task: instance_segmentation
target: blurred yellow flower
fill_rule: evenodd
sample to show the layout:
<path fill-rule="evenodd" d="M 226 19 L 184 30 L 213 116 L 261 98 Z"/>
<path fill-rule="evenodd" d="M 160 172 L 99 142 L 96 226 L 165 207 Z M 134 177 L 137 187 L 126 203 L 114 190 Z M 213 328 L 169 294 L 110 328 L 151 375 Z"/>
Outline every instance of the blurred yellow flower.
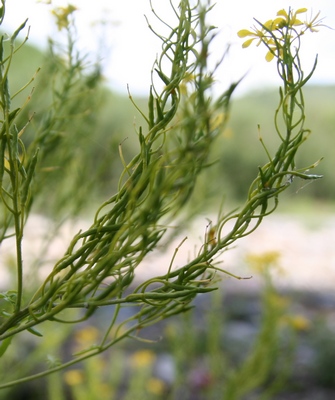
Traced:
<path fill-rule="evenodd" d="M 98 340 L 99 336 L 99 331 L 96 327 L 90 326 L 88 326 L 76 332 L 75 337 L 77 343 L 83 345 L 92 344 Z"/>
<path fill-rule="evenodd" d="M 73 386 L 78 385 L 84 382 L 84 376 L 83 371 L 77 369 L 73 369 L 73 370 L 66 371 L 64 374 L 64 379 L 66 383 L 70 386 Z"/>
<path fill-rule="evenodd" d="M 226 114 L 222 112 L 217 114 L 212 118 L 211 123 L 211 127 L 210 125 L 211 130 L 214 130 L 218 128 L 223 126 L 227 118 Z"/>
<path fill-rule="evenodd" d="M 155 354 L 153 351 L 149 350 L 139 350 L 132 355 L 131 360 L 131 364 L 135 367 L 145 367 L 149 366 L 153 364 L 156 358 Z"/>
<path fill-rule="evenodd" d="M 160 396 L 164 393 L 165 389 L 165 382 L 157 378 L 150 378 L 147 383 L 147 391 L 155 395 Z"/>
<path fill-rule="evenodd" d="M 280 268 L 278 262 L 280 257 L 280 253 L 277 251 L 270 251 L 260 254 L 248 254 L 246 258 L 247 262 L 254 271 L 261 274 L 267 272 L 271 269 L 275 268 L 280 270 Z"/>
<path fill-rule="evenodd" d="M 310 329 L 311 325 L 311 321 L 302 315 L 298 314 L 300 315 L 297 315 L 287 316 L 285 322 L 297 331 L 306 331 Z"/>
<path fill-rule="evenodd" d="M 58 27 L 58 30 L 62 30 L 64 28 L 68 28 L 69 26 L 69 17 L 73 12 L 77 10 L 77 8 L 70 4 L 66 7 L 58 7 L 52 10 L 52 14 L 54 15 L 56 19 L 56 23 Z"/>
<path fill-rule="evenodd" d="M 195 75 L 191 73 L 187 73 L 184 78 L 181 82 L 179 87 L 180 91 L 180 93 L 185 95 L 188 94 L 188 84 L 194 82 L 194 81 L 196 78 L 196 76 Z"/>

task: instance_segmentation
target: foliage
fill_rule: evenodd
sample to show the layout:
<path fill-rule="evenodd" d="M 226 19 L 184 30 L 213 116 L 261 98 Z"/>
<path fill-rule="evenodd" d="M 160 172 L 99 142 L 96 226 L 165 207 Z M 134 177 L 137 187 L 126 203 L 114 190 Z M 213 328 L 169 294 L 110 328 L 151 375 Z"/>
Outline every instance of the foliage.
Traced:
<path fill-rule="evenodd" d="M 84 158 L 76 159 L 77 140 L 68 142 L 64 131 L 71 133 L 71 127 L 75 118 L 85 114 L 91 80 L 82 80 L 82 60 L 75 50 L 71 29 L 70 18 L 74 10 L 64 10 L 55 14 L 64 21 L 58 27 L 66 30 L 68 37 L 66 57 L 59 57 L 56 66 L 61 73 L 55 80 L 50 111 L 44 116 L 33 140 L 25 145 L 23 140 L 27 127 L 34 122 L 33 116 L 23 122 L 19 119 L 23 107 L 12 109 L 11 102 L 15 95 L 11 94 L 8 73 L 17 50 L 15 46 L 18 33 L 26 27 L 24 22 L 10 38 L 8 49 L 4 48 L 2 39 L 0 88 L 0 106 L 2 113 L 0 148 L 1 205 L 2 211 L 1 242 L 14 237 L 16 252 L 16 286 L 1 294 L 2 309 L 0 332 L 0 354 L 4 356 L 13 339 L 22 332 L 30 332 L 38 337 L 42 335 L 36 327 L 47 321 L 56 324 L 74 324 L 87 320 L 102 307 L 113 306 L 113 316 L 109 319 L 95 344 L 74 354 L 70 360 L 64 359 L 54 360 L 48 368 L 36 374 L 1 384 L 1 389 L 50 374 L 101 353 L 128 337 L 139 337 L 142 329 L 168 317 L 188 310 L 195 296 L 216 289 L 211 284 L 217 272 L 230 273 L 219 268 L 216 258 L 239 239 L 253 232 L 267 215 L 276 210 L 279 195 L 289 187 L 295 177 L 312 181 L 320 176 L 307 174 L 307 170 L 315 167 L 317 163 L 307 167 L 295 169 L 295 156 L 300 146 L 307 138 L 309 131 L 304 127 L 305 119 L 303 87 L 312 75 L 315 67 L 305 78 L 299 61 L 300 36 L 291 20 L 291 11 L 286 15 L 285 24 L 262 27 L 272 39 L 270 48 L 277 60 L 277 67 L 282 83 L 278 107 L 275 114 L 275 130 L 280 140 L 278 148 L 272 157 L 261 139 L 268 161 L 261 167 L 251 185 L 241 210 L 219 215 L 216 224 L 209 224 L 201 249 L 188 263 L 177 269 L 173 268 L 174 255 L 165 274 L 149 279 L 130 292 L 126 291 L 134 280 L 136 268 L 147 255 L 154 250 L 168 230 L 169 224 L 177 218 L 190 200 L 198 175 L 211 164 L 208 156 L 226 122 L 234 84 L 218 97 L 213 97 L 214 72 L 207 67 L 210 44 L 214 38 L 213 27 L 208 25 L 206 17 L 212 6 L 182 0 L 178 7 L 171 4 L 175 17 L 175 27 L 168 25 L 152 10 L 167 32 L 161 34 L 150 28 L 162 42 L 162 48 L 153 67 L 153 76 L 149 94 L 147 112 L 142 110 L 134 103 L 145 123 L 136 130 L 139 152 L 128 164 L 123 153 L 124 143 L 118 146 L 124 169 L 120 176 L 117 193 L 104 202 L 97 210 L 91 226 L 81 230 L 73 237 L 66 252 L 55 264 L 52 270 L 33 294 L 24 278 L 24 256 L 22 248 L 25 224 L 32 206 L 45 182 L 39 176 L 44 161 L 52 159 L 54 149 L 62 148 L 63 162 L 69 164 L 76 163 L 77 168 L 86 167 Z M 85 184 L 80 185 L 84 191 L 73 192 L 84 177 L 80 174 L 68 177 L 70 190 L 77 201 L 85 201 Z M 119 311 L 125 307 L 134 307 L 137 311 L 125 320 L 118 320 Z M 64 197 L 56 192 L 54 202 L 62 202 Z M 269 46 L 269 40 L 265 35 L 264 44 Z M 4 19 L 4 2 L 0 13 Z M 232 229 L 227 228 L 232 221 Z"/>

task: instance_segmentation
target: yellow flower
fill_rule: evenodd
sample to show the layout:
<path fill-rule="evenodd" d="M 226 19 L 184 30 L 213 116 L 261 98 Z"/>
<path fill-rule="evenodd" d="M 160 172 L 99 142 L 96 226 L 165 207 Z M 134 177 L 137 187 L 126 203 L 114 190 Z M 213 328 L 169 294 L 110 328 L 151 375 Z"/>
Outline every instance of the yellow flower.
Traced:
<path fill-rule="evenodd" d="M 191 83 L 195 81 L 196 77 L 194 74 L 188 73 L 187 73 L 181 83 L 179 87 L 181 94 L 185 95 L 188 94 L 188 87 L 189 83 Z"/>
<path fill-rule="evenodd" d="M 80 352 L 84 349 L 95 345 L 99 339 L 99 330 L 96 328 L 92 326 L 88 326 L 76 332 L 75 337 L 76 342 L 75 345 L 75 350 L 76 352 Z"/>
<path fill-rule="evenodd" d="M 134 367 L 146 367 L 152 365 L 154 362 L 156 357 L 154 352 L 149 350 L 141 350 L 136 352 L 132 355 L 131 362 Z"/>
<path fill-rule="evenodd" d="M 280 257 L 280 253 L 276 251 L 271 251 L 260 254 L 248 254 L 246 258 L 247 261 L 250 266 L 254 271 L 262 274 L 267 272 L 274 267 L 278 269 L 280 269 L 278 265 L 278 262 Z"/>
<path fill-rule="evenodd" d="M 64 374 L 64 379 L 66 383 L 70 386 L 73 386 L 81 384 L 84 380 L 84 376 L 83 371 L 77 369 L 73 369 L 73 370 L 66 371 Z"/>
<path fill-rule="evenodd" d="M 282 18 L 278 18 L 274 20 L 269 20 L 263 24 L 261 30 L 254 27 L 252 31 L 244 29 L 241 30 L 237 33 L 240 38 L 251 36 L 251 38 L 247 39 L 242 45 L 243 49 L 249 47 L 254 40 L 258 39 L 256 46 L 259 46 L 261 42 L 265 43 L 269 50 L 266 56 L 266 61 L 271 61 L 277 53 L 281 53 L 280 52 L 279 42 L 274 40 L 273 34 L 271 32 L 277 29 L 283 23 L 284 19 Z"/>
<path fill-rule="evenodd" d="M 243 48 L 247 48 L 256 40 L 258 40 L 256 45 L 259 46 L 260 43 L 264 43 L 268 49 L 265 60 L 270 61 L 275 57 L 282 60 L 283 58 L 285 46 L 289 46 L 292 41 L 292 38 L 303 35 L 308 30 L 315 32 L 317 31 L 316 26 L 322 26 L 322 19 L 317 20 L 319 13 L 308 22 L 304 22 L 298 18 L 299 15 L 307 12 L 307 8 L 300 8 L 294 12 L 290 7 L 288 13 L 286 10 L 282 9 L 278 11 L 275 19 L 266 21 L 264 24 L 256 20 L 259 26 L 253 26 L 251 30 L 243 29 L 237 33 L 240 38 L 249 38 L 241 44 Z M 295 29 L 299 26 L 303 26 L 300 32 Z"/>
<path fill-rule="evenodd" d="M 287 316 L 286 321 L 284 321 L 290 325 L 294 330 L 299 331 L 306 331 L 310 329 L 311 325 L 311 321 L 305 317 L 301 315 L 294 315 L 292 316 Z"/>
<path fill-rule="evenodd" d="M 289 26 L 291 27 L 296 26 L 303 25 L 303 22 L 298 19 L 297 20 L 297 15 L 303 13 L 307 12 L 307 8 L 299 8 L 295 13 L 290 9 L 288 14 L 284 9 L 278 11 L 277 16 L 284 18 L 279 26 L 283 27 L 284 26 Z"/>
<path fill-rule="evenodd" d="M 95 343 L 99 337 L 99 330 L 95 327 L 91 326 L 87 326 L 76 333 L 76 341 L 81 344 L 85 345 Z"/>
<path fill-rule="evenodd" d="M 66 7 L 58 7 L 53 10 L 52 9 L 52 13 L 56 18 L 56 23 L 58 27 L 58 30 L 62 30 L 64 28 L 68 28 L 69 26 L 69 17 L 73 12 L 77 10 L 77 8 L 70 4 Z"/>
<path fill-rule="evenodd" d="M 227 120 L 227 117 L 225 113 L 221 112 L 215 115 L 214 115 L 211 121 L 211 125 L 210 126 L 211 130 L 214 130 L 218 128 L 223 126 L 225 121 Z"/>
<path fill-rule="evenodd" d="M 164 393 L 165 389 L 165 382 L 160 379 L 156 378 L 150 378 L 147 383 L 147 391 L 155 395 L 160 396 Z"/>
<path fill-rule="evenodd" d="M 264 36 L 264 34 L 261 30 L 255 29 L 254 28 L 254 32 L 249 30 L 243 29 L 237 33 L 240 38 L 251 36 L 251 38 L 246 41 L 242 44 L 242 47 L 245 48 L 249 47 L 252 42 L 256 39 L 259 39 L 257 43 L 257 46 L 261 43 Z"/>

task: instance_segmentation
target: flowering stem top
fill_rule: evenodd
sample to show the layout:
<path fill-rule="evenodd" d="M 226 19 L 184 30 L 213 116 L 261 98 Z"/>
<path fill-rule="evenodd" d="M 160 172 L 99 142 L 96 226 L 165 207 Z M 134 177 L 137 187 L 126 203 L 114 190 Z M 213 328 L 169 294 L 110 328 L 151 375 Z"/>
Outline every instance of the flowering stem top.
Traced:
<path fill-rule="evenodd" d="M 300 60 L 300 50 L 301 38 L 307 31 L 316 32 L 318 27 L 323 25 L 318 13 L 308 21 L 303 21 L 300 16 L 307 12 L 307 8 L 301 8 L 295 11 L 289 7 L 288 12 L 283 9 L 277 12 L 276 18 L 262 23 L 255 19 L 257 25 L 253 26 L 251 30 L 243 29 L 238 32 L 238 37 L 247 38 L 242 45 L 244 49 L 256 40 L 257 46 L 263 43 L 268 49 L 266 56 L 266 61 L 277 60 L 277 71 L 283 82 L 280 92 L 279 106 L 276 110 L 274 120 L 275 129 L 282 143 L 274 157 L 269 152 L 260 135 L 260 140 L 267 154 L 269 161 L 266 165 L 259 169 L 259 174 L 249 193 L 251 199 L 260 192 L 272 190 L 279 192 L 285 189 L 292 181 L 295 176 L 304 179 L 319 179 L 320 175 L 306 174 L 308 170 L 317 166 L 318 162 L 308 167 L 296 169 L 295 156 L 299 147 L 308 137 L 310 130 L 305 128 L 305 109 L 303 91 L 304 86 L 313 74 L 317 63 L 317 56 L 309 74 L 305 77 Z"/>

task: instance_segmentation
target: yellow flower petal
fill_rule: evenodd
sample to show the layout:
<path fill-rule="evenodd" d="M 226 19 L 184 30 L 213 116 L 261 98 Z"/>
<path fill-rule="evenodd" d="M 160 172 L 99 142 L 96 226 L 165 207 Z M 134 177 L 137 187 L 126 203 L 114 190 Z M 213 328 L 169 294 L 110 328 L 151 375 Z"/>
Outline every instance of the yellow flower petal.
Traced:
<path fill-rule="evenodd" d="M 272 38 L 271 38 L 267 40 L 267 45 L 272 47 L 275 48 L 277 47 L 277 45 L 274 39 Z"/>
<path fill-rule="evenodd" d="M 268 62 L 272 61 L 275 55 L 274 52 L 270 51 L 267 52 L 269 53 L 267 53 L 265 58 L 267 62 Z"/>
<path fill-rule="evenodd" d="M 242 48 L 246 48 L 250 46 L 250 45 L 255 39 L 256 38 L 252 38 L 250 39 L 249 39 L 242 44 Z"/>
<path fill-rule="evenodd" d="M 239 31 L 238 30 L 237 34 L 240 38 L 244 38 L 244 37 L 252 35 L 253 37 L 254 35 L 254 33 L 248 30 L 244 29 L 243 29 Z"/>
<path fill-rule="evenodd" d="M 273 26 L 275 27 L 279 27 L 277 26 L 281 24 L 286 21 L 284 20 L 286 19 L 281 18 L 283 17 L 279 17 L 274 20 L 273 21 Z"/>
<path fill-rule="evenodd" d="M 286 20 L 288 17 L 288 16 L 287 12 L 283 9 L 281 11 L 280 9 L 277 13 L 277 16 L 283 16 Z"/>
<path fill-rule="evenodd" d="M 306 8 L 302 8 L 298 9 L 295 13 L 295 15 L 298 14 L 307 12 L 309 10 Z"/>
<path fill-rule="evenodd" d="M 273 25 L 273 20 L 269 20 L 267 21 L 263 24 L 267 29 L 271 30 Z"/>
<path fill-rule="evenodd" d="M 298 26 L 303 24 L 303 22 L 299 20 L 294 18 L 292 25 L 294 26 Z"/>

